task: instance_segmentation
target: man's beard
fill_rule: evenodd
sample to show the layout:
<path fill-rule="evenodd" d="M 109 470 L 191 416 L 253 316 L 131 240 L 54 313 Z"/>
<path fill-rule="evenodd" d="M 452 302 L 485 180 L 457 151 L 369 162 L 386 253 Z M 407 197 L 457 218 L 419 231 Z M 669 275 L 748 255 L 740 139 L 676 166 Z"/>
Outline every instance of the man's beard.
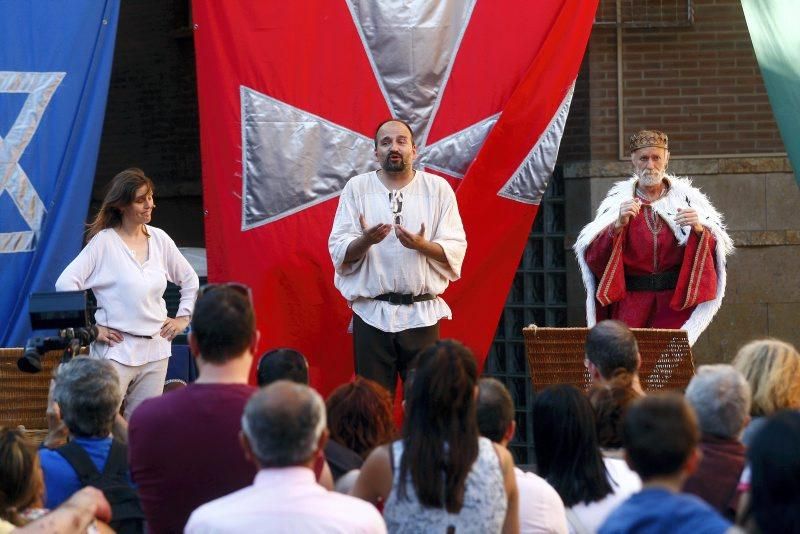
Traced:
<path fill-rule="evenodd" d="M 636 175 L 640 186 L 645 187 L 652 187 L 657 185 L 661 183 L 664 175 L 664 171 L 654 170 L 644 170 L 640 171 L 635 171 L 635 175 Z"/>
<path fill-rule="evenodd" d="M 381 165 L 382 169 L 387 172 L 401 172 L 406 168 L 406 164 L 403 160 L 402 155 L 398 153 L 389 153 Z M 399 156 L 399 160 L 395 161 L 391 160 L 392 156 Z"/>

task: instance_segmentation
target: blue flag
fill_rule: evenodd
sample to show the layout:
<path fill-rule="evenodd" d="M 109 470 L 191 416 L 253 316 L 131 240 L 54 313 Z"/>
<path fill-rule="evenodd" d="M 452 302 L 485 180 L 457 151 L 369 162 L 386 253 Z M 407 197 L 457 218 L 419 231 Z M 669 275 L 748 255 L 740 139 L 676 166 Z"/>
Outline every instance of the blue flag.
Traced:
<path fill-rule="evenodd" d="M 68 2 L 0 0 L 0 289 L 0 347 L 22 346 L 29 335 L 28 298 L 32 292 L 54 291 L 54 283 L 61 271 L 78 253 L 82 244 L 84 225 L 94 177 L 107 97 L 119 10 L 119 0 L 72 0 Z"/>

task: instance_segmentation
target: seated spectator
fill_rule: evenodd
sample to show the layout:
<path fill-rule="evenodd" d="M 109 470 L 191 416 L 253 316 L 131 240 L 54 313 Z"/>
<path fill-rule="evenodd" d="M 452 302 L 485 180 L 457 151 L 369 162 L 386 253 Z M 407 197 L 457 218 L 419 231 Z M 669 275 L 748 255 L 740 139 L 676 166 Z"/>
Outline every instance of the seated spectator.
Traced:
<path fill-rule="evenodd" d="M 186 533 L 205 532 L 233 533 L 266 531 L 291 534 L 308 532 L 381 533 L 387 531 L 380 515 L 374 507 L 355 498 L 327 491 L 316 483 L 313 466 L 322 453 L 327 436 L 324 405 L 321 396 L 306 386 L 286 381 L 280 381 L 264 388 L 250 399 L 242 417 L 241 444 L 248 459 L 256 464 L 259 471 L 252 485 L 203 505 L 193 512 L 186 527 Z"/>
<path fill-rule="evenodd" d="M 741 348 L 731 364 L 745 377 L 750 387 L 752 396 L 751 411 L 751 420 L 742 437 L 742 441 L 746 447 L 750 445 L 755 434 L 765 422 L 763 418 L 783 409 L 800 409 L 800 353 L 790 344 L 774 339 L 763 339 L 750 342 Z"/>
<path fill-rule="evenodd" d="M 695 416 L 687 402 L 679 394 L 658 394 L 640 399 L 628 409 L 623 426 L 623 442 L 627 461 L 635 472 L 641 477 L 644 487 L 612 511 L 599 530 L 601 534 L 677 532 L 723 533 L 732 525 L 710 506 L 695 496 L 679 493 L 687 477 L 695 471 L 700 459 L 698 445 L 700 434 Z"/>
<path fill-rule="evenodd" d="M 739 438 L 749 420 L 750 402 L 750 389 L 743 376 L 731 366 L 720 364 L 701 366 L 686 388 L 686 399 L 695 411 L 701 432 L 700 449 L 702 455 L 697 471 L 690 476 L 683 487 L 683 491 L 696 495 L 706 501 L 724 516 L 731 520 L 735 518 L 737 506 L 737 487 L 745 462 L 745 449 Z"/>
<path fill-rule="evenodd" d="M 390 531 L 399 533 L 440 532 L 518 532 L 518 496 L 511 455 L 506 449 L 479 435 L 476 413 L 477 364 L 470 350 L 454 340 L 441 340 L 419 353 L 417 367 L 407 400 L 402 439 L 389 445 L 378 447 L 368 456 L 351 494 L 374 503 L 384 501 L 384 518 Z"/>
<path fill-rule="evenodd" d="M 766 419 L 762 429 L 754 436 L 752 444 L 747 453 L 751 474 L 750 500 L 746 503 L 739 523 L 745 526 L 747 532 L 762 533 L 800 533 L 800 453 L 800 411 L 783 411 Z"/>
<path fill-rule="evenodd" d="M 256 390 L 248 381 L 254 351 L 259 338 L 248 288 L 231 284 L 204 286 L 199 292 L 193 316 L 189 344 L 198 364 L 199 376 L 196 381 L 178 390 L 144 401 L 133 414 L 129 427 L 130 461 L 132 476 L 139 490 L 149 529 L 155 532 L 182 532 L 191 512 L 202 504 L 251 484 L 257 470 L 245 457 L 239 444 L 240 420 L 245 404 Z"/>
<path fill-rule="evenodd" d="M 599 448 L 592 408 L 586 396 L 573 385 L 555 385 L 544 389 L 535 398 L 533 408 L 533 436 L 539 474 L 555 488 L 567 509 L 567 520 L 570 532 L 591 532 L 596 530 L 613 508 L 641 487 L 639 477 L 629 471 L 623 460 L 603 456 Z"/>
<path fill-rule="evenodd" d="M 514 470 L 519 494 L 520 533 L 567 533 L 567 528 L 564 504 L 556 491 L 543 479 L 534 473 L 524 472 L 515 466 Z M 477 417 L 479 430 L 482 436 L 505 448 L 513 438 L 516 427 L 513 402 L 509 392 L 501 382 L 492 378 L 482 378 L 479 382 L 479 391 L 477 407 Z"/>
<path fill-rule="evenodd" d="M 593 386 L 589 392 L 589 399 L 595 413 L 595 422 L 599 444 L 604 456 L 623 459 L 622 440 L 622 424 L 626 410 L 633 402 L 644 395 L 633 387 L 635 375 L 620 367 L 610 379 L 603 384 Z"/>
<path fill-rule="evenodd" d="M 644 394 L 640 384 L 638 373 L 641 362 L 641 357 L 636 339 L 629 327 L 620 321 L 614 320 L 603 320 L 590 329 L 585 344 L 585 363 L 593 384 L 599 386 L 606 385 L 621 369 L 631 376 L 631 387 L 640 394 Z"/>
<path fill-rule="evenodd" d="M 111 508 L 103 493 L 96 488 L 88 486 L 77 492 L 55 510 L 18 528 L 0 519 L 0 533 L 4 534 L 12 532 L 16 534 L 48 534 L 65 532 L 93 532 L 89 528 L 93 526 L 97 528 L 93 531 L 103 534 L 107 533 L 114 534 L 107 524 L 99 521 L 108 522 L 111 518 Z"/>
<path fill-rule="evenodd" d="M 28 443 L 21 431 L 0 427 L 0 519 L 14 526 L 22 526 L 38 516 L 43 511 L 44 495 L 44 480 L 35 447 Z"/>
<path fill-rule="evenodd" d="M 80 357 L 60 365 L 55 378 L 54 395 L 57 416 L 61 417 L 69 432 L 70 442 L 54 450 L 43 448 L 39 453 L 46 489 L 46 508 L 54 509 L 84 486 L 94 485 L 105 491 L 112 508 L 113 520 L 111 524 L 113 529 L 123 532 L 143 532 L 144 517 L 136 491 L 130 481 L 127 446 L 112 437 L 112 430 L 121 398 L 118 375 L 115 368 L 106 360 Z"/>
<path fill-rule="evenodd" d="M 262 355 L 257 366 L 257 381 L 261 388 L 279 380 L 286 380 L 305 385 L 309 385 L 308 363 L 304 355 L 294 349 L 282 348 L 268 351 Z M 362 458 L 352 450 L 334 440 L 328 439 L 325 445 L 324 454 L 325 465 L 319 481 L 325 487 L 331 489 L 335 482 L 337 491 L 345 493 L 344 486 L 339 487 L 339 482 L 345 474 L 351 473 L 350 478 L 356 475 L 363 462 Z M 330 472 L 330 484 L 325 480 L 328 468 Z"/>
<path fill-rule="evenodd" d="M 256 375 L 258 386 L 263 387 L 279 380 L 289 380 L 297 383 L 309 385 L 308 363 L 304 355 L 294 349 L 286 348 L 279 348 L 265 352 L 258 361 Z"/>
<path fill-rule="evenodd" d="M 393 418 L 392 399 L 388 391 L 376 382 L 359 376 L 352 382 L 340 385 L 331 393 L 326 402 L 328 425 L 331 440 L 343 445 L 365 459 L 375 447 L 389 443 L 394 439 L 396 433 Z"/>

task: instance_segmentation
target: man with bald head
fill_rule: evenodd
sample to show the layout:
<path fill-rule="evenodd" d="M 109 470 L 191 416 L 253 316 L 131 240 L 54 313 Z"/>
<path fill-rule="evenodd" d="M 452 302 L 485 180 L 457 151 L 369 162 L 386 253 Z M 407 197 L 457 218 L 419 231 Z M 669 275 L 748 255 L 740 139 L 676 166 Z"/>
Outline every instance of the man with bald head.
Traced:
<path fill-rule="evenodd" d="M 372 505 L 362 500 L 328 491 L 315 481 L 313 467 L 317 459 L 321 458 L 328 435 L 324 402 L 318 393 L 302 384 L 281 380 L 266 387 L 254 395 L 247 403 L 241 421 L 240 441 L 246 457 L 258 467 L 259 471 L 252 485 L 203 505 L 193 512 L 185 530 L 188 534 L 203 532 L 258 532 L 267 528 L 272 532 L 339 532 L 386 533 L 386 528 L 381 516 Z"/>
<path fill-rule="evenodd" d="M 412 131 L 404 121 L 391 119 L 379 124 L 375 137 L 375 157 L 381 169 L 352 177 L 343 188 L 329 241 L 329 249 L 335 269 L 334 283 L 353 310 L 352 325 L 356 373 L 377 382 L 394 393 L 398 375 L 404 380 L 411 361 L 418 352 L 439 338 L 439 319 L 451 317 L 451 311 L 440 295 L 451 281 L 459 279 L 467 243 L 453 190 L 442 177 L 412 168 L 417 154 Z"/>
<path fill-rule="evenodd" d="M 581 231 L 574 247 L 587 291 L 587 322 L 589 327 L 603 318 L 617 319 L 632 327 L 686 329 L 691 345 L 695 342 L 720 307 L 725 288 L 725 257 L 733 251 L 733 244 L 726 232 L 721 216 L 703 193 L 693 186 L 690 180 L 667 173 L 670 156 L 667 134 L 657 130 L 643 130 L 631 136 L 629 146 L 634 177 L 614 185 L 598 209 L 596 218 Z"/>

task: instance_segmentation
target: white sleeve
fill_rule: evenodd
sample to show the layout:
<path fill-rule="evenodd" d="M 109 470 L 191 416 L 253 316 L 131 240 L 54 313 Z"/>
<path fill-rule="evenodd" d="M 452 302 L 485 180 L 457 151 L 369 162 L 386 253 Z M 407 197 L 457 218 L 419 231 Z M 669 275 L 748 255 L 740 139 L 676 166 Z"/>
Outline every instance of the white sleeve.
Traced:
<path fill-rule="evenodd" d="M 58 278 L 55 284 L 56 291 L 65 291 L 84 290 L 91 287 L 91 279 L 97 267 L 99 240 L 102 238 L 96 234 L 72 262 L 67 266 Z"/>
<path fill-rule="evenodd" d="M 461 275 L 461 269 L 467 246 L 467 242 L 455 195 L 450 189 L 447 193 L 445 205 L 441 218 L 430 241 L 441 245 L 448 260 L 446 264 L 430 259 L 430 263 L 435 270 L 450 281 L 458 280 Z"/>
<path fill-rule="evenodd" d="M 195 271 L 178 249 L 173 240 L 165 233 L 163 233 L 165 242 L 163 252 L 167 279 L 180 287 L 180 291 L 181 297 L 176 317 L 192 315 L 195 303 L 197 291 L 199 287 L 199 279 Z"/>
<path fill-rule="evenodd" d="M 329 251 L 336 273 L 343 276 L 357 272 L 363 262 L 363 257 L 354 262 L 345 264 L 344 261 L 349 244 L 362 235 L 359 219 L 360 213 L 353 193 L 353 189 L 349 181 L 345 186 L 341 194 L 328 243 Z"/>

